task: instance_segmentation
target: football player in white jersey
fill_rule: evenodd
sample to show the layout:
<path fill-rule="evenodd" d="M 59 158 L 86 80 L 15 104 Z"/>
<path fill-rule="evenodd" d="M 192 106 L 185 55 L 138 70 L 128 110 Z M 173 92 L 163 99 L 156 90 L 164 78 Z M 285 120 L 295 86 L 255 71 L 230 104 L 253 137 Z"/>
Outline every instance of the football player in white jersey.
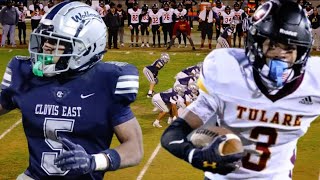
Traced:
<path fill-rule="evenodd" d="M 162 20 L 160 10 L 159 12 L 158 6 L 157 4 L 153 4 L 152 9 L 153 10 L 149 12 L 149 16 L 151 17 L 151 28 L 150 28 L 152 32 L 153 36 L 153 43 L 152 47 L 155 47 L 156 36 L 157 34 L 158 40 L 158 45 L 159 49 L 161 47 L 160 42 L 160 30 L 161 32 L 160 27 L 161 27 L 160 25 Z"/>
<path fill-rule="evenodd" d="M 211 9 L 219 16 L 217 17 L 221 18 L 221 14 L 225 9 L 226 6 L 221 4 L 223 3 L 219 0 L 217 0 L 214 7 Z M 220 19 L 218 20 L 217 18 L 216 22 L 215 27 L 216 25 L 216 41 L 220 35 L 221 31 L 220 33 Z"/>
<path fill-rule="evenodd" d="M 151 17 L 149 15 L 149 9 L 147 4 L 144 4 L 142 8 L 141 7 L 142 11 L 141 14 L 139 16 L 139 20 L 140 24 L 139 28 L 141 31 L 141 43 L 142 41 L 141 47 L 147 46 L 145 47 L 150 47 L 149 44 L 149 29 L 151 22 Z M 145 40 L 145 33 L 146 35 L 146 44 L 144 44 Z"/>
<path fill-rule="evenodd" d="M 135 2 L 133 8 L 128 9 L 128 26 L 131 31 L 131 45 L 128 47 L 133 47 L 134 39 L 134 33 L 136 36 L 136 42 L 135 47 L 139 47 L 138 43 L 139 39 L 139 24 L 140 24 L 139 20 L 139 16 L 141 13 L 141 9 L 138 8 L 138 3 Z"/>
<path fill-rule="evenodd" d="M 244 12 L 244 10 L 240 9 L 240 3 L 236 2 L 234 4 L 234 9 L 232 11 L 233 15 L 234 14 L 233 18 L 233 22 L 234 22 L 236 27 L 235 28 L 235 33 L 233 33 L 233 47 L 236 47 L 236 38 L 238 35 L 238 48 L 242 47 L 241 46 L 241 40 L 243 36 L 242 21 L 242 15 Z"/>
<path fill-rule="evenodd" d="M 174 9 L 170 8 L 169 2 L 164 2 L 163 7 L 163 8 L 159 10 L 161 14 L 162 22 L 161 24 L 164 37 L 164 47 L 167 47 L 168 38 L 167 38 L 169 34 L 169 43 L 172 38 L 173 27 L 173 23 L 175 20 L 175 18 Z"/>
<path fill-rule="evenodd" d="M 267 180 L 271 179 L 282 180 L 291 179 L 296 155 L 297 142 L 300 137 L 304 135 L 310 125 L 320 114 L 320 78 L 320 57 L 309 57 L 312 44 L 312 37 L 310 29 L 310 23 L 302 8 L 295 2 L 287 0 L 283 1 L 272 0 L 265 3 L 258 8 L 253 17 L 253 23 L 248 33 L 248 42 L 245 50 L 232 48 L 213 50 L 205 59 L 199 81 L 200 93 L 196 101 L 189 105 L 183 115 L 177 118 L 165 131 L 161 139 L 162 146 L 174 155 L 190 163 L 196 168 L 206 171 L 205 175 L 207 179 L 236 179 Z M 237 154 L 222 156 L 218 150 L 220 143 L 225 141 L 226 136 L 219 136 L 207 148 L 199 149 L 193 146 L 187 139 L 187 135 L 194 129 L 208 122 L 215 115 L 219 115 L 218 125 L 230 129 L 241 138 L 244 148 L 245 154 Z M 241 168 L 237 163 L 238 159 L 242 161 Z M 233 75 L 225 75 L 231 71 Z"/>
<path fill-rule="evenodd" d="M 220 22 L 221 26 L 220 31 L 222 33 L 224 29 L 225 29 L 231 25 L 232 22 L 233 24 L 234 12 L 231 12 L 231 8 L 230 6 L 226 6 L 224 11 L 222 13 L 221 11 Z"/>

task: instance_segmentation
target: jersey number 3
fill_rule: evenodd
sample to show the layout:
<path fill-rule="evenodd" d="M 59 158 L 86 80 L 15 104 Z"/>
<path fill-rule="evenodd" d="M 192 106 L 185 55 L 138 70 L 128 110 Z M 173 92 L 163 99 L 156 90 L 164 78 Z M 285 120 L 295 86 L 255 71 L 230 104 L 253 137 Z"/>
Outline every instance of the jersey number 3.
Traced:
<path fill-rule="evenodd" d="M 44 125 L 44 131 L 45 141 L 48 146 L 54 151 L 52 152 L 43 152 L 42 155 L 41 166 L 44 171 L 49 175 L 63 176 L 64 175 L 68 173 L 68 171 L 63 171 L 54 164 L 54 160 L 63 150 L 62 144 L 59 141 L 57 135 L 58 132 L 71 132 L 73 131 L 74 123 L 75 120 L 71 119 L 49 118 L 45 118 Z"/>
<path fill-rule="evenodd" d="M 263 136 L 267 136 L 267 142 L 257 142 L 256 145 L 256 152 L 259 153 L 259 159 L 258 163 L 256 163 L 250 162 L 250 157 L 254 155 L 250 153 L 248 153 L 242 160 L 242 164 L 244 168 L 256 171 L 262 171 L 266 166 L 267 162 L 270 157 L 271 153 L 269 149 L 270 146 L 275 144 L 278 135 L 276 129 L 272 128 L 262 127 L 256 127 L 251 131 L 250 138 L 252 139 L 259 140 L 259 135 Z"/>

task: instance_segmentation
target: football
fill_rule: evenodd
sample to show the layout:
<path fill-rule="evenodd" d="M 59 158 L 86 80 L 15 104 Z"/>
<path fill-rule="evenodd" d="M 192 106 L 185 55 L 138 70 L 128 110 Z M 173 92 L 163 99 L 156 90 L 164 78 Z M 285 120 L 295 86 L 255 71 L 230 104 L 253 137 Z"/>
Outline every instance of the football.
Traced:
<path fill-rule="evenodd" d="M 193 131 L 190 136 L 190 140 L 193 145 L 198 148 L 203 148 L 207 146 L 213 141 L 215 140 L 215 138 L 221 135 L 226 135 L 227 139 L 219 144 L 219 151 L 221 156 L 244 152 L 243 151 L 243 146 L 241 141 L 239 137 L 230 130 L 222 127 L 210 126 L 201 126 L 201 127 Z"/>

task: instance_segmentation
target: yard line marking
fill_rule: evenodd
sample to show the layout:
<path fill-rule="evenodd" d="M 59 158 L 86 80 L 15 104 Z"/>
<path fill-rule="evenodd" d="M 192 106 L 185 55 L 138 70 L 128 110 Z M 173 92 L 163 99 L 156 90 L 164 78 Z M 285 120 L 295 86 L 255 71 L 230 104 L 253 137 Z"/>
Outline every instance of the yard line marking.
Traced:
<path fill-rule="evenodd" d="M 124 54 L 130 54 L 130 52 L 128 51 Z"/>
<path fill-rule="evenodd" d="M 149 167 L 154 159 L 158 153 L 161 147 L 161 146 L 160 142 L 155 149 L 152 154 L 143 168 L 140 172 L 137 178 L 137 180 L 141 180 Z"/>
<path fill-rule="evenodd" d="M 10 49 L 9 50 L 8 52 L 12 52 L 14 50 Z"/>
<path fill-rule="evenodd" d="M 3 133 L 0 135 L 0 140 L 7 134 L 12 130 L 18 125 L 22 122 L 22 119 L 19 120 L 15 123 L 8 129 Z"/>

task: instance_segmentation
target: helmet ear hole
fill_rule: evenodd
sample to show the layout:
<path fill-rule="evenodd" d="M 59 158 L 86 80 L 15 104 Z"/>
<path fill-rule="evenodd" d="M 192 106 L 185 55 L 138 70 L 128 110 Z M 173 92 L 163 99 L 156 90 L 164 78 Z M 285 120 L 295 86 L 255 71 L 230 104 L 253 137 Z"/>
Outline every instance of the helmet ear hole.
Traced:
<path fill-rule="evenodd" d="M 90 46 L 87 51 L 83 54 L 83 56 L 87 56 L 90 52 L 91 50 L 91 46 Z"/>

